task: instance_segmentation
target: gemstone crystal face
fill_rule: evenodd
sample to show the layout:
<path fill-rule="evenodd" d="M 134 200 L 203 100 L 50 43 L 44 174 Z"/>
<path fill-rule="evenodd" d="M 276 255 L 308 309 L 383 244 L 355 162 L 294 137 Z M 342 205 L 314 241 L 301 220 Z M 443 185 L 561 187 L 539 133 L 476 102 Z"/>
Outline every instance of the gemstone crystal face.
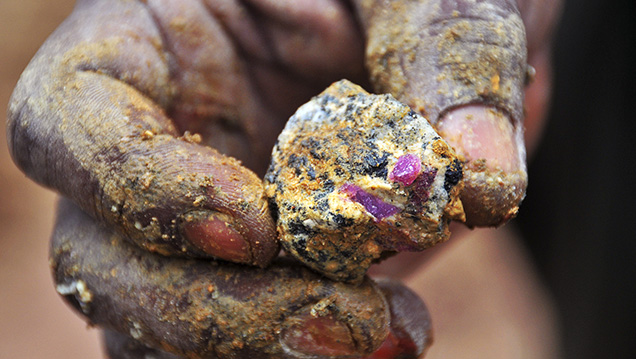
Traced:
<path fill-rule="evenodd" d="M 412 184 L 419 175 L 422 167 L 420 158 L 416 155 L 412 154 L 407 154 L 398 158 L 398 159 L 394 167 L 389 176 L 392 181 L 399 182 L 406 186 Z"/>
<path fill-rule="evenodd" d="M 350 199 L 363 205 L 366 211 L 370 214 L 377 220 L 381 220 L 400 212 L 399 208 L 384 201 L 378 197 L 366 192 L 359 187 L 351 184 L 346 184 L 341 187 L 341 192 L 345 193 Z"/>

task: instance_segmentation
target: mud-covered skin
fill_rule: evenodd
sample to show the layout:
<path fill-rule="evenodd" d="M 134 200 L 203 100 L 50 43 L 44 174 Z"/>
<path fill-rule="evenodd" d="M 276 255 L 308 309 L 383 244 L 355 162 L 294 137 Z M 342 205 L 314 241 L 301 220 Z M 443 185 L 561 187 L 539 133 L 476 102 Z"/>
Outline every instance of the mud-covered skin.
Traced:
<path fill-rule="evenodd" d="M 111 330 L 103 330 L 103 342 L 106 358 L 113 359 L 147 359 L 151 358 L 156 359 L 181 359 L 183 357 L 158 349 L 147 347 L 131 337 Z"/>
<path fill-rule="evenodd" d="M 365 278 L 358 287 L 327 280 L 294 262 L 279 260 L 267 269 L 244 267 L 240 270 L 234 265 L 198 260 L 190 260 L 150 255 L 118 236 L 95 225 L 73 205 L 65 201 L 61 204 L 51 249 L 51 265 L 58 292 L 93 324 L 128 335 L 145 345 L 190 358 L 293 358 L 298 356 L 286 353 L 279 338 L 299 322 L 299 318 L 334 318 L 344 324 L 345 334 L 340 340 L 354 346 L 359 355 L 369 354 L 381 345 L 389 332 L 391 315 L 383 294 L 371 280 Z M 429 324 L 424 322 L 414 331 L 426 335 Z M 416 300 L 415 309 L 422 309 L 420 300 Z"/>
<path fill-rule="evenodd" d="M 224 87 L 226 92 L 234 92 L 246 84 L 220 84 L 216 70 L 229 74 L 214 63 L 225 60 L 224 65 L 230 67 L 235 59 L 228 53 L 218 53 L 206 63 L 196 63 L 214 73 L 202 75 L 199 68 L 193 68 L 169 51 L 174 45 L 182 48 L 181 56 L 193 61 L 190 47 L 201 46 L 200 40 L 184 43 L 183 36 L 192 39 L 192 28 L 167 31 L 168 26 L 190 17 L 198 31 L 210 30 L 207 22 L 195 18 L 194 9 L 175 9 L 137 2 L 80 1 L 73 14 L 43 46 L 24 72 L 13 94 L 9 108 L 8 137 L 12 155 L 17 165 L 34 180 L 72 199 L 98 221 L 117 229 L 128 238 L 150 251 L 170 255 L 213 257 L 184 237 L 184 226 L 189 212 L 204 210 L 234 219 L 231 226 L 247 240 L 250 255 L 243 257 L 243 263 L 265 266 L 279 251 L 260 178 L 236 160 L 199 143 L 203 138 L 186 130 L 197 129 L 202 117 L 210 119 L 223 115 L 215 104 L 220 101 L 217 88 Z M 219 140 L 214 146 L 228 152 L 233 149 Z M 206 47 L 197 53 L 201 57 L 212 50 Z M 183 69 L 172 68 L 172 62 L 178 60 Z M 210 46 L 221 40 L 209 35 Z M 187 90 L 182 75 L 189 79 Z M 274 120 L 265 122 L 275 127 Z M 196 96 L 189 92 L 197 88 Z"/>
<path fill-rule="evenodd" d="M 265 177 L 265 187 L 275 217 L 283 248 L 310 267 L 334 279 L 348 281 L 360 281 L 369 266 L 385 252 L 422 250 L 447 239 L 449 235 L 448 225 L 451 219 L 462 219 L 463 213 L 458 195 L 461 190 L 462 171 L 460 161 L 424 118 L 389 95 L 372 95 L 348 81 L 342 80 L 334 84 L 303 106 L 291 117 L 273 149 L 271 165 Z"/>
<path fill-rule="evenodd" d="M 386 299 L 391 311 L 391 331 L 380 347 L 370 355 L 363 359 L 411 359 L 422 358 L 432 343 L 432 332 L 431 319 L 427 309 L 415 293 L 403 286 L 397 284 L 393 281 L 384 279 L 377 282 L 383 295 Z M 103 333 L 105 350 L 108 358 L 117 359 L 180 359 L 184 357 L 158 349 L 149 347 L 143 344 L 127 335 L 110 330 L 104 330 Z"/>
<path fill-rule="evenodd" d="M 449 110 L 463 105 L 479 103 L 497 108 L 510 116 L 516 136 L 523 136 L 523 117 L 524 85 L 527 69 L 527 55 L 524 25 L 514 0 L 481 1 L 473 0 L 450 1 L 446 0 L 395 1 L 387 0 L 358 0 L 356 5 L 367 35 L 366 62 L 375 90 L 381 93 L 389 93 L 422 114 L 434 124 Z M 473 159 L 476 164 L 469 164 L 465 169 L 466 189 L 462 195 L 468 226 L 499 226 L 515 216 L 527 186 L 527 172 L 524 164 L 518 171 L 508 172 L 489 167 L 483 160 Z M 524 152 L 521 160 L 525 162 Z"/>

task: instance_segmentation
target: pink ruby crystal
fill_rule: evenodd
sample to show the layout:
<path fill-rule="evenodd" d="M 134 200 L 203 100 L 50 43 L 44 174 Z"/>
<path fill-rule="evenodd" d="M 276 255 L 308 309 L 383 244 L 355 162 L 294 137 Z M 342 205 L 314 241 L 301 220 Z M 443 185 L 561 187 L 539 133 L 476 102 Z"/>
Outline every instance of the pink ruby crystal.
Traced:
<path fill-rule="evenodd" d="M 389 179 L 395 182 L 399 182 L 406 186 L 407 186 L 413 183 L 420 173 L 421 169 L 421 160 L 417 155 L 413 154 L 407 154 L 398 158 L 397 162 L 392 170 L 389 175 Z"/>
<path fill-rule="evenodd" d="M 352 200 L 363 205 L 366 211 L 379 220 L 389 217 L 399 212 L 399 208 L 383 201 L 378 197 L 366 192 L 356 185 L 350 184 L 346 184 L 341 187 L 340 191 L 348 196 Z"/>

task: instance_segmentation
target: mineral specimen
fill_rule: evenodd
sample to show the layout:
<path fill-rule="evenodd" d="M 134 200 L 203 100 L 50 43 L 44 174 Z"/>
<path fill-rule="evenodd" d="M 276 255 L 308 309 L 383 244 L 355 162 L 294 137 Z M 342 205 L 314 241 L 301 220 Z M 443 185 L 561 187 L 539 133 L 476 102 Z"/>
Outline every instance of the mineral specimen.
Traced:
<path fill-rule="evenodd" d="M 389 95 L 372 95 L 353 83 L 343 80 L 332 85 L 321 94 L 299 108 L 287 123 L 273 150 L 272 161 L 265 178 L 266 191 L 284 250 L 310 267 L 333 279 L 352 282 L 360 281 L 371 264 L 389 252 L 422 250 L 447 239 L 449 235 L 448 225 L 451 219 L 462 219 L 464 213 L 458 195 L 462 185 L 462 164 L 453 151 L 424 118 Z"/>

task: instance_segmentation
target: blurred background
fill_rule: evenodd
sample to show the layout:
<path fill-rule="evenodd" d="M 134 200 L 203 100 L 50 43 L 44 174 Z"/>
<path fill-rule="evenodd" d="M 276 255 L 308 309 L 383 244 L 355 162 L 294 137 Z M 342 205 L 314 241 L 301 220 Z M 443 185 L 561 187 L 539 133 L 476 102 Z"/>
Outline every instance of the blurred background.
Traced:
<path fill-rule="evenodd" d="M 636 225 L 635 221 L 636 181 L 635 151 L 636 113 L 633 107 L 636 103 L 636 3 L 632 0 L 567 0 L 554 48 L 555 76 L 553 103 L 542 143 L 530 163 L 529 188 L 517 221 L 545 281 L 552 292 L 560 311 L 565 358 L 636 358 Z"/>
<path fill-rule="evenodd" d="M 97 330 L 86 330 L 86 324 L 81 320 L 64 304 L 55 291 L 48 266 L 48 243 L 53 221 L 54 194 L 30 181 L 14 166 L 9 156 L 6 141 L 6 111 L 9 98 L 20 74 L 36 51 L 48 36 L 72 10 L 73 0 L 40 1 L 36 0 L 0 0 L 0 113 L 3 121 L 0 127 L 0 358 L 25 359 L 45 358 L 58 359 L 80 358 L 93 359 L 101 358 Z"/>
<path fill-rule="evenodd" d="M 633 153 L 636 131 L 636 111 L 630 107 L 636 100 L 636 5 L 634 1 L 572 0 L 567 2 L 555 44 L 555 90 L 550 117 L 542 144 L 530 164 L 530 187 L 516 223 L 525 237 L 527 247 L 556 303 L 562 335 L 563 358 L 636 358 L 636 234 L 633 213 L 636 177 Z M 5 127 L 0 126 L 0 358 L 101 358 L 97 331 L 89 329 L 62 301 L 55 292 L 48 268 L 48 242 L 53 220 L 54 195 L 25 178 L 12 164 L 7 151 Z M 0 113 L 4 115 L 11 92 L 21 72 L 43 41 L 71 11 L 74 1 L 0 0 Z"/>

